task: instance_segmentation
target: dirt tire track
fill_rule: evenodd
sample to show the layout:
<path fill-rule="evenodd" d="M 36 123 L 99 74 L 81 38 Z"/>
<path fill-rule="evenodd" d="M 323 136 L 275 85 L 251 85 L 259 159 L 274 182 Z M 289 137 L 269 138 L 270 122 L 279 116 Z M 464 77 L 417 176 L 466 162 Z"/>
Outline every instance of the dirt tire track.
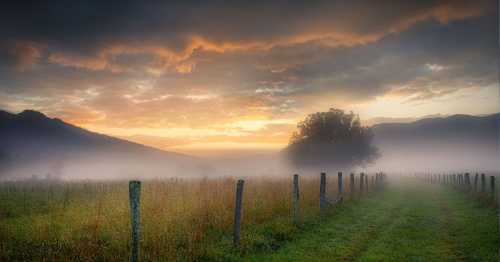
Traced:
<path fill-rule="evenodd" d="M 351 243 L 351 252 L 347 253 L 339 258 L 339 261 L 355 261 L 370 247 L 370 243 L 376 242 L 380 235 L 382 233 L 390 229 L 394 225 L 398 222 L 398 219 L 393 219 L 397 213 L 400 218 L 403 210 L 404 210 L 403 201 L 395 205 L 389 210 L 390 214 L 386 219 L 379 221 L 375 224 L 368 225 L 368 231 L 360 232 L 358 233 L 363 237 L 354 239 Z"/>
<path fill-rule="evenodd" d="M 449 207 L 446 201 L 441 200 L 440 198 L 439 203 L 441 216 L 440 219 L 441 227 L 440 225 L 441 231 L 441 241 L 443 249 L 448 251 L 445 253 L 449 256 L 454 256 L 449 260 L 454 261 L 467 261 L 464 255 L 453 240 L 452 233 L 451 225 L 453 224 L 454 216 L 453 212 Z"/>

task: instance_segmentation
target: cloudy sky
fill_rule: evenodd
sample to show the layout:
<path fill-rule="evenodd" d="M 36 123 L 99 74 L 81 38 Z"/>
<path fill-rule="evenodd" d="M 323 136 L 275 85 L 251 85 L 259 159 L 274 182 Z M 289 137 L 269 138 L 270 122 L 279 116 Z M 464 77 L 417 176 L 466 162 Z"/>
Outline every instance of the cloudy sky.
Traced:
<path fill-rule="evenodd" d="M 186 1 L 177 4 L 163 1 L 94 1 L 13 1 L 0 7 L 0 108 L 14 113 L 30 108 L 94 131 L 122 137 L 164 149 L 198 154 L 220 150 L 276 150 L 286 145 L 297 122 L 309 113 L 327 110 L 331 107 L 355 111 L 368 124 L 383 121 L 406 121 L 429 115 L 470 114 L 487 114 L 499 111 L 498 62 L 498 6 L 495 0 L 449 0 L 397 1 L 393 0 L 305 1 Z"/>

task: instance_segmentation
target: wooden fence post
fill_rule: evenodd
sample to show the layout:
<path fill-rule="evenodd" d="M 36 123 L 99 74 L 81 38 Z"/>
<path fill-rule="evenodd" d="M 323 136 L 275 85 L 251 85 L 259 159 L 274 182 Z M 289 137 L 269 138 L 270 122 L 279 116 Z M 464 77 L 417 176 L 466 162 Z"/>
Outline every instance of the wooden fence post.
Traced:
<path fill-rule="evenodd" d="M 495 176 L 490 176 L 490 191 L 493 199 L 496 200 L 495 197 Z"/>
<path fill-rule="evenodd" d="M 233 244 L 234 248 L 238 248 L 240 244 L 241 219 L 242 201 L 244 185 L 244 180 L 239 179 L 237 182 L 236 192 L 234 218 L 233 242 Z"/>
<path fill-rule="evenodd" d="M 293 221 L 296 225 L 299 221 L 299 198 L 300 194 L 299 187 L 299 175 L 297 174 L 296 173 L 293 177 L 293 193 L 292 197 L 293 213 Z"/>
<path fill-rule="evenodd" d="M 365 191 L 368 192 L 369 191 L 368 174 L 366 174 L 365 177 Z"/>
<path fill-rule="evenodd" d="M 338 199 L 341 203 L 343 200 L 343 176 L 342 172 L 338 172 Z"/>
<path fill-rule="evenodd" d="M 140 204 L 141 182 L 139 181 L 129 181 L 129 199 L 131 219 L 131 253 L 130 262 L 137 262 L 139 259 L 140 237 Z"/>
<path fill-rule="evenodd" d="M 361 195 L 364 191 L 364 180 L 365 180 L 364 178 L 365 174 L 363 173 L 361 173 L 360 176 L 360 193 Z"/>
<path fill-rule="evenodd" d="M 354 198 L 355 190 L 355 180 L 354 173 L 350 173 L 350 187 L 349 187 L 351 198 Z"/>
<path fill-rule="evenodd" d="M 486 192 L 486 178 L 484 173 L 482 173 L 481 176 L 481 192 L 484 193 Z"/>
<path fill-rule="evenodd" d="M 471 186 L 470 181 L 470 175 L 469 173 L 465 173 L 465 178 L 466 190 L 469 191 L 470 191 L 471 187 L 470 189 Z"/>
<path fill-rule="evenodd" d="M 474 179 L 474 191 L 477 192 L 478 190 L 478 181 L 479 177 L 478 173 L 476 173 Z"/>
<path fill-rule="evenodd" d="M 320 214 L 323 215 L 325 214 L 326 206 L 326 173 L 322 172 L 320 176 L 320 197 L 319 195 Z"/>

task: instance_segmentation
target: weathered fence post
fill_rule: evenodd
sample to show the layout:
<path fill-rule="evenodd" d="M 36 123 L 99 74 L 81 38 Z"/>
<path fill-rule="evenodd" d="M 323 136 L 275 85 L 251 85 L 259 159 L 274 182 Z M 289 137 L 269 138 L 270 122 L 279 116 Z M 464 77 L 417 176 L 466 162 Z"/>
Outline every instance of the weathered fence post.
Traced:
<path fill-rule="evenodd" d="M 299 175 L 297 174 L 296 173 L 293 177 L 293 191 L 292 196 L 293 214 L 293 221 L 296 225 L 299 221 L 299 193 Z"/>
<path fill-rule="evenodd" d="M 139 181 L 129 181 L 129 197 L 131 220 L 131 253 L 130 262 L 136 262 L 139 260 L 140 236 L 140 204 L 141 182 Z"/>
<path fill-rule="evenodd" d="M 320 214 L 323 215 L 325 214 L 326 206 L 326 173 L 322 172 L 320 176 L 320 197 L 319 195 Z"/>
<path fill-rule="evenodd" d="M 474 179 L 474 191 L 477 192 L 478 190 L 478 181 L 479 177 L 478 173 L 476 173 Z"/>
<path fill-rule="evenodd" d="M 364 175 L 365 177 L 364 173 L 361 173 L 360 176 L 360 193 L 361 195 L 364 191 Z"/>
<path fill-rule="evenodd" d="M 343 176 L 342 172 L 338 172 L 338 201 L 341 202 L 343 201 Z"/>
<path fill-rule="evenodd" d="M 484 173 L 482 173 L 481 176 L 481 192 L 484 193 L 486 192 L 486 178 Z"/>
<path fill-rule="evenodd" d="M 239 247 L 240 243 L 241 218 L 242 203 L 244 184 L 244 180 L 239 179 L 237 182 L 236 192 L 234 218 L 233 242 L 233 246 L 236 248 Z"/>
<path fill-rule="evenodd" d="M 470 189 L 471 186 L 470 181 L 470 175 L 469 173 L 465 173 L 465 178 L 466 190 L 469 191 L 470 191 L 471 187 Z"/>
<path fill-rule="evenodd" d="M 355 190 L 355 180 L 354 173 L 350 173 L 350 182 L 349 191 L 350 189 L 351 198 L 354 198 Z"/>
<path fill-rule="evenodd" d="M 495 198 L 495 176 L 490 176 L 490 190 L 493 200 L 497 200 Z"/>
<path fill-rule="evenodd" d="M 368 175 L 365 175 L 365 191 L 368 192 L 369 188 L 369 182 L 368 184 L 369 179 L 368 181 Z"/>

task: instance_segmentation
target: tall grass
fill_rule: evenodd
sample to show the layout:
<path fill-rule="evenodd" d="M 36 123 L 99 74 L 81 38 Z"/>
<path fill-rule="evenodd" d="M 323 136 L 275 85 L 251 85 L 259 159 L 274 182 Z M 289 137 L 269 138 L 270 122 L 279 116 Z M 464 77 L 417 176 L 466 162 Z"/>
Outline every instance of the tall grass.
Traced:
<path fill-rule="evenodd" d="M 236 179 L 225 178 L 181 179 L 177 178 L 143 181 L 141 197 L 141 260 L 191 261 L 196 260 L 233 260 L 250 251 L 269 250 L 277 248 L 282 242 L 292 237 L 301 225 L 293 225 L 291 217 L 291 177 L 254 177 L 246 179 L 244 192 L 241 249 L 236 251 L 231 248 L 235 186 Z M 129 256 L 130 222 L 128 199 L 128 181 L 110 182 L 56 182 L 52 183 L 10 182 L 0 184 L 0 261 L 27 260 L 126 261 Z M 314 223 L 318 217 L 319 176 L 300 178 L 300 224 Z M 337 195 L 337 175 L 328 177 L 327 195 L 332 198 Z M 349 195 L 349 177 L 344 175 L 345 195 Z"/>

